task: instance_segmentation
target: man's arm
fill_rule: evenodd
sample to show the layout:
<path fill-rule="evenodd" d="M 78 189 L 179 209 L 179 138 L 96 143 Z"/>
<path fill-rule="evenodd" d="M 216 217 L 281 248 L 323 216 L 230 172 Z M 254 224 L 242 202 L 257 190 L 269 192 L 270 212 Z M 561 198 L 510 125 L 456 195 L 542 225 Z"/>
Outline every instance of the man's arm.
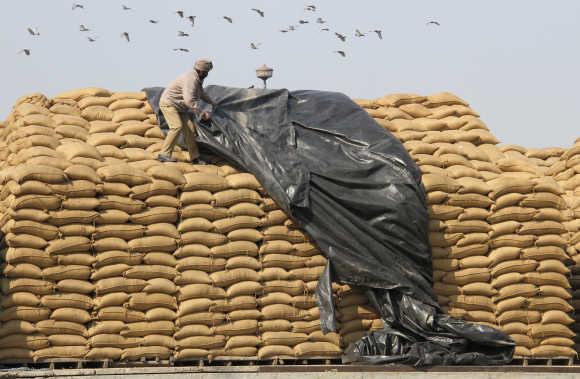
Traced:
<path fill-rule="evenodd" d="M 216 105 L 215 101 L 208 96 L 205 92 L 203 88 L 201 88 L 201 96 L 200 96 L 202 100 L 209 104 L 210 104 L 214 109 Z"/>

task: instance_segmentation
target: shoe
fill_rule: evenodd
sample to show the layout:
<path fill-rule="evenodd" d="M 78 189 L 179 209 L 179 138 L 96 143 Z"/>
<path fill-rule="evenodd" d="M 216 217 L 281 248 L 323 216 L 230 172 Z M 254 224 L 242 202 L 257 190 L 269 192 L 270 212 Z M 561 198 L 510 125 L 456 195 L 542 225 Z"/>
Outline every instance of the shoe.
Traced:
<path fill-rule="evenodd" d="M 192 164 L 201 165 L 206 165 L 209 163 L 199 158 L 194 158 L 196 159 L 192 159 L 191 162 Z"/>
<path fill-rule="evenodd" d="M 158 161 L 163 162 L 176 162 L 178 161 L 174 158 L 173 158 L 170 156 L 159 154 L 157 158 Z"/>

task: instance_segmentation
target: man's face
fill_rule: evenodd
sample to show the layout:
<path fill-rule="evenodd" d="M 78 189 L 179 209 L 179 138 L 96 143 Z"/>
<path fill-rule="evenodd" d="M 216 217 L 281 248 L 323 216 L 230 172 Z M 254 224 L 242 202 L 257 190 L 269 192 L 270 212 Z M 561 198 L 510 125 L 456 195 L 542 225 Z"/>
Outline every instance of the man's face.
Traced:
<path fill-rule="evenodd" d="M 199 76 L 202 80 L 206 78 L 208 74 L 208 72 L 206 71 L 198 71 L 198 74 Z"/>

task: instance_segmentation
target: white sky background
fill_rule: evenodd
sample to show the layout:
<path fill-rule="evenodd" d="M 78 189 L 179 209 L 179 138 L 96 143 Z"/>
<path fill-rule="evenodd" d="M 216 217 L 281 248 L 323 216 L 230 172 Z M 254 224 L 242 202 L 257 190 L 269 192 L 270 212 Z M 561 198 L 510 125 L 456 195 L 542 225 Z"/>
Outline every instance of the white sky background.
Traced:
<path fill-rule="evenodd" d="M 196 57 L 212 57 L 215 66 L 205 83 L 242 87 L 261 84 L 255 77 L 255 68 L 264 63 L 275 69 L 269 88 L 338 90 L 352 97 L 373 98 L 396 92 L 432 93 L 450 91 L 467 100 L 501 141 L 531 147 L 570 146 L 580 134 L 577 112 L 580 106 L 580 1 L 498 0 L 477 1 L 443 0 L 359 0 L 355 1 L 333 0 L 305 1 L 283 0 L 164 0 L 84 0 L 85 10 L 71 10 L 72 0 L 3 0 L 0 24 L 0 119 L 4 119 L 19 96 L 32 92 L 41 92 L 49 96 L 80 87 L 97 86 L 115 90 L 137 90 L 149 86 L 165 85 L 190 67 Z M 320 25 L 314 22 L 317 17 L 325 18 L 331 30 L 349 35 L 345 44 L 331 33 L 320 31 Z M 177 8 L 198 16 L 195 28 L 173 13 Z M 383 29 L 383 41 L 371 34 L 364 38 L 354 37 L 355 28 L 362 30 Z M 277 30 L 297 23 L 299 19 L 309 20 L 310 24 L 300 26 L 297 31 L 284 34 Z M 25 31 L 28 26 L 38 27 L 41 35 L 33 38 Z M 305 12 L 304 6 L 311 3 L 318 5 L 317 13 Z M 250 11 L 253 6 L 266 11 L 265 19 Z M 124 30 L 130 33 L 132 40 L 129 44 L 119 36 Z M 177 38 L 177 30 L 190 31 L 191 37 Z M 249 49 L 249 42 L 262 42 L 259 51 Z M 31 57 L 15 53 L 23 48 L 31 48 Z M 175 47 L 190 48 L 190 53 L 173 53 Z M 428 20 L 439 20 L 441 27 L 426 26 Z M 93 30 L 87 33 L 79 32 L 81 22 Z M 346 50 L 347 59 L 340 58 L 333 50 Z M 232 16 L 235 24 L 227 24 L 222 15 Z M 91 43 L 85 38 L 98 35 L 98 42 Z M 159 24 L 149 24 L 148 18 L 159 19 Z M 130 11 L 121 10 L 121 3 L 131 7 Z"/>

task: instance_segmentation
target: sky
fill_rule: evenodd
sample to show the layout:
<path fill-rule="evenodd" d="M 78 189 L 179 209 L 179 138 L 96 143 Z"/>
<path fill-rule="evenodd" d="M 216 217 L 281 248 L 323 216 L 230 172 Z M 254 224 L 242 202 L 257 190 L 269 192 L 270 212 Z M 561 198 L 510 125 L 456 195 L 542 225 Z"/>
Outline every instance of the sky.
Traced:
<path fill-rule="evenodd" d="M 580 109 L 580 1 L 497 0 L 475 1 L 445 0 L 359 0 L 355 1 L 335 0 L 300 1 L 290 0 L 219 0 L 203 1 L 161 0 L 19 0 L 4 2 L 0 30 L 0 119 L 6 118 L 18 96 L 39 91 L 50 97 L 72 89 L 91 86 L 103 87 L 115 91 L 133 91 L 150 86 L 164 86 L 181 73 L 189 69 L 197 57 L 211 57 L 215 67 L 204 83 L 236 87 L 261 86 L 254 69 L 265 63 L 274 69 L 274 76 L 268 83 L 269 88 L 308 89 L 338 91 L 354 98 L 375 98 L 395 92 L 434 93 L 449 90 L 467 101 L 502 143 L 532 147 L 571 146 L 580 133 L 576 112 Z M 174 13 L 179 9 L 196 17 L 195 27 Z M 364 37 L 354 37 L 356 28 L 364 32 L 377 29 L 383 30 L 383 40 L 372 32 Z M 288 34 L 278 31 L 302 20 L 309 21 Z M 27 27 L 37 27 L 41 35 L 35 37 L 28 34 Z M 334 35 L 335 31 L 348 36 L 343 43 Z M 16 53 L 23 48 L 31 48 L 31 56 Z M 80 33 L 79 24 L 85 24 L 92 31 Z M 316 4 L 316 12 L 305 11 L 307 4 Z M 265 12 L 264 19 L 250 8 L 259 8 Z M 83 4 L 85 9 L 71 10 L 73 3 Z M 190 37 L 177 37 L 178 30 L 190 33 Z M 119 35 L 128 31 L 131 41 L 127 42 Z M 250 42 L 261 43 L 258 50 L 250 49 Z M 172 48 L 188 48 L 190 53 L 176 52 Z M 315 23 L 319 16 L 328 22 L 323 25 Z M 346 59 L 337 54 L 336 50 L 346 51 Z M 233 24 L 228 23 L 222 16 L 232 16 Z M 320 31 L 322 25 L 331 28 L 330 32 Z M 88 42 L 87 36 L 97 37 L 96 42 Z M 149 23 L 149 19 L 159 20 L 157 24 Z M 123 3 L 132 10 L 122 10 Z M 440 26 L 428 23 L 436 20 Z"/>

